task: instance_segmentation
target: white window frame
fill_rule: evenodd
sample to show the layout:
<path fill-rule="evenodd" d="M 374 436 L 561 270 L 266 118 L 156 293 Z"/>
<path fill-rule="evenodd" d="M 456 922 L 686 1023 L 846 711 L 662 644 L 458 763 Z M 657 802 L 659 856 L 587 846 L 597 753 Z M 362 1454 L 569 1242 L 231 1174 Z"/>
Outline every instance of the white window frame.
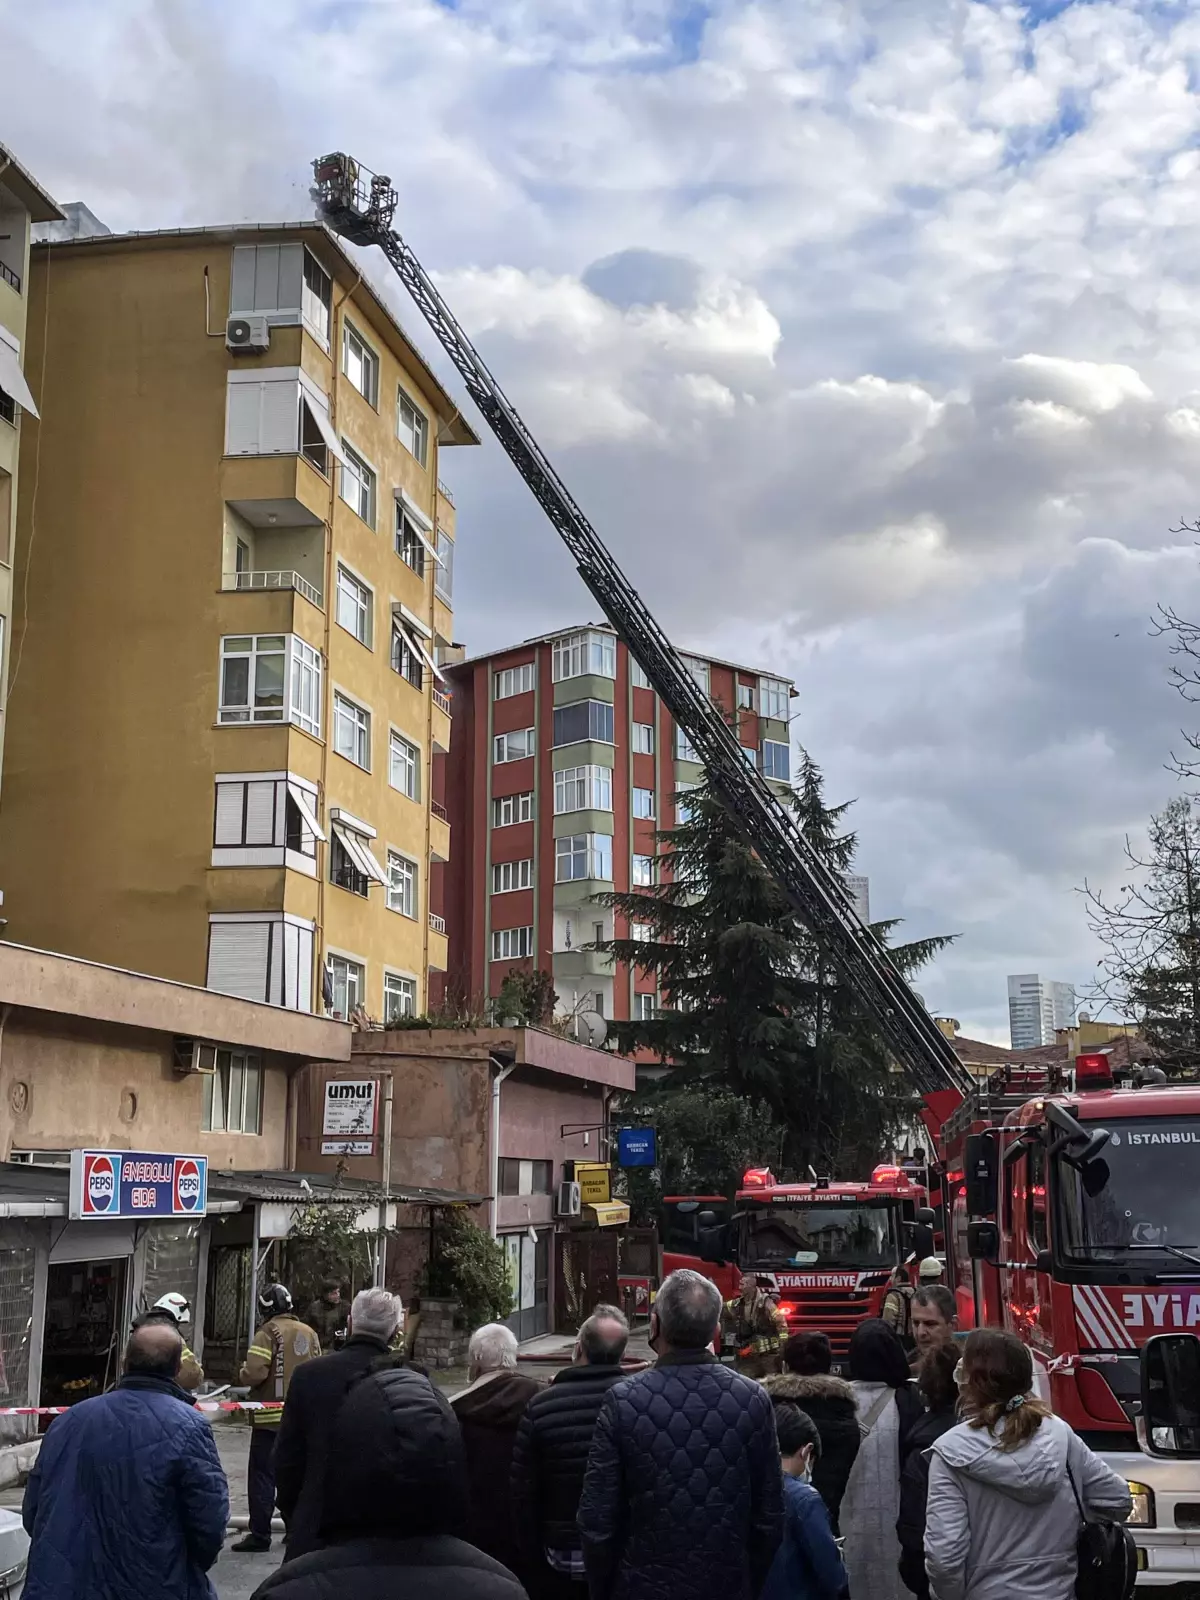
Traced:
<path fill-rule="evenodd" d="M 772 740 L 764 740 L 761 749 L 761 769 L 764 776 L 781 782 L 791 782 L 791 750 L 790 743 Z M 769 752 L 782 751 L 786 771 L 782 774 L 769 769 L 777 764 L 775 757 L 767 757 Z"/>
<path fill-rule="evenodd" d="M 330 334 L 332 315 L 332 278 L 328 271 L 306 247 L 302 274 L 301 311 L 303 323 L 327 352 L 330 347 Z M 311 263 L 314 277 L 318 273 L 323 282 L 320 288 L 314 287 L 309 281 Z"/>
<path fill-rule="evenodd" d="M 694 656 L 684 654 L 679 657 L 685 669 L 705 695 L 711 695 L 710 665 L 708 661 Z"/>
<path fill-rule="evenodd" d="M 423 469 L 428 466 L 429 420 L 427 415 L 403 386 L 398 384 L 396 408 L 396 437 Z M 413 414 L 410 421 L 404 415 L 405 407 Z"/>
<path fill-rule="evenodd" d="M 414 977 L 385 969 L 384 976 L 384 1027 L 396 1020 L 416 1016 L 417 981 Z"/>
<path fill-rule="evenodd" d="M 249 773 L 217 773 L 214 782 L 214 817 L 210 864 L 214 867 L 284 866 L 315 878 L 317 843 L 327 838 L 319 820 L 318 788 L 308 780 L 282 770 Z"/>
<path fill-rule="evenodd" d="M 676 724 L 675 733 L 675 756 L 677 760 L 700 764 L 700 758 L 683 728 Z"/>
<path fill-rule="evenodd" d="M 653 691 L 653 686 L 645 671 L 631 652 L 628 656 L 630 671 L 631 683 L 632 687 L 638 687 Z"/>
<path fill-rule="evenodd" d="M 656 856 L 634 853 L 631 857 L 631 873 L 630 877 L 631 887 L 652 887 L 656 880 L 655 866 Z M 645 867 L 639 867 L 638 863 L 646 863 Z"/>
<path fill-rule="evenodd" d="M 515 729 L 505 733 L 493 735 L 493 765 L 506 764 L 513 761 L 525 759 L 536 754 L 536 727 L 531 727 L 524 729 Z"/>
<path fill-rule="evenodd" d="M 372 530 L 376 528 L 378 472 L 343 436 L 341 442 L 345 458 L 340 468 L 339 481 L 339 496 Z"/>
<path fill-rule="evenodd" d="M 536 688 L 536 661 L 529 661 L 496 671 L 493 676 L 493 697 L 496 701 L 532 691 Z"/>
<path fill-rule="evenodd" d="M 585 699 L 554 707 L 551 718 L 551 735 L 554 742 L 553 749 L 564 749 L 578 743 L 596 743 L 615 744 L 616 730 L 615 707 L 613 702 L 589 697 Z M 588 707 L 587 729 L 583 736 L 566 739 L 560 742 L 557 738 L 556 723 L 559 714 L 575 710 L 581 706 Z M 612 737 L 606 738 L 593 732 L 593 720 L 592 707 L 600 707 L 608 711 L 612 727 Z"/>
<path fill-rule="evenodd" d="M 337 564 L 335 608 L 335 618 L 339 627 L 349 633 L 368 649 L 373 649 L 374 590 L 340 560 Z M 346 621 L 343 614 L 343 601 L 351 618 L 351 622 Z"/>
<path fill-rule="evenodd" d="M 333 993 L 332 1013 L 348 1020 L 356 1008 L 365 1005 L 367 970 L 366 963 L 338 952 L 326 951 L 325 967 L 330 976 Z M 344 998 L 342 1009 L 338 1005 L 338 996 L 339 980 Z"/>
<path fill-rule="evenodd" d="M 333 748 L 336 753 L 365 771 L 371 771 L 371 711 L 339 690 L 335 690 L 333 713 Z M 353 728 L 352 742 L 355 753 L 348 753 L 342 746 L 343 723 Z"/>
<path fill-rule="evenodd" d="M 445 529 L 439 526 L 436 531 L 437 561 L 435 565 L 434 583 L 435 591 L 447 604 L 451 603 L 453 594 L 454 539 Z"/>
<path fill-rule="evenodd" d="M 497 862 L 492 864 L 492 894 L 500 894 L 533 888 L 533 858 L 524 858 L 519 860 Z"/>
<path fill-rule="evenodd" d="M 759 715 L 774 720 L 789 721 L 790 686 L 787 681 L 767 676 L 759 676 Z"/>
<path fill-rule="evenodd" d="M 555 841 L 555 883 L 584 881 L 613 881 L 613 836 L 594 833 L 558 837 Z M 563 873 L 564 864 L 569 865 L 569 872 Z"/>
<path fill-rule="evenodd" d="M 613 769 L 599 765 L 582 765 L 576 767 L 560 769 L 554 772 L 554 815 L 563 815 L 582 810 L 613 811 Z"/>
<path fill-rule="evenodd" d="M 288 691 L 289 635 L 285 634 L 223 635 L 220 646 L 218 712 L 217 721 L 224 725 L 242 725 L 256 723 L 285 723 L 288 719 Z M 260 662 L 269 661 L 279 664 L 278 704 L 256 704 Z M 244 661 L 248 664 L 245 703 L 226 699 L 226 662 Z M 273 685 L 270 693 L 274 695 L 276 691 Z"/>
<path fill-rule="evenodd" d="M 739 680 L 736 684 L 736 701 L 738 709 L 755 711 L 757 703 L 756 690 L 754 685 L 746 684 Z"/>
<path fill-rule="evenodd" d="M 674 805 L 676 826 L 684 825 L 691 820 L 693 813 L 687 801 L 675 800 Z M 674 786 L 676 792 L 690 793 L 700 786 L 689 783 L 678 783 Z"/>
<path fill-rule="evenodd" d="M 492 806 L 492 826 L 498 828 L 534 821 L 534 791 L 527 791 L 505 796 L 493 797 Z"/>
<path fill-rule="evenodd" d="M 213 913 L 209 915 L 209 942 L 206 985 L 211 990 L 300 1012 L 313 1011 L 312 994 L 314 923 L 290 913 L 254 912 L 250 913 Z M 244 987 L 221 987 L 215 980 L 214 961 L 230 959 L 228 950 L 219 958 L 214 948 L 215 936 L 218 931 L 230 926 L 237 927 L 253 942 L 259 942 L 262 961 L 261 978 L 253 983 L 251 993 Z"/>
<path fill-rule="evenodd" d="M 616 639 L 614 635 L 591 629 L 581 630 L 554 640 L 552 644 L 552 681 L 557 682 L 587 674 L 616 679 Z"/>
<path fill-rule="evenodd" d="M 515 928 L 493 929 L 491 939 L 491 957 L 492 961 L 525 959 L 532 957 L 534 951 L 533 936 L 533 929 L 531 925 Z"/>
<path fill-rule="evenodd" d="M 290 721 L 318 739 L 321 735 L 323 660 L 319 650 L 297 635 L 292 635 L 289 659 L 289 695 Z"/>
<path fill-rule="evenodd" d="M 419 803 L 421 795 L 421 774 L 423 763 L 423 755 L 420 748 L 399 731 L 392 729 L 389 734 L 389 785 L 409 799 Z M 406 780 L 398 783 L 396 779 L 398 763 Z"/>
<path fill-rule="evenodd" d="M 259 1136 L 262 1132 L 263 1094 L 265 1069 L 263 1057 L 256 1051 L 219 1046 L 215 1051 L 214 1070 L 202 1078 L 201 1132 Z M 216 1118 L 218 1090 L 222 1101 L 220 1120 Z M 238 1102 L 235 1115 L 233 1103 L 235 1095 Z"/>
<path fill-rule="evenodd" d="M 419 920 L 420 904 L 420 888 L 419 865 L 416 860 L 400 851 L 388 848 L 387 857 L 387 882 L 386 901 L 388 909 L 415 921 Z"/>
<path fill-rule="evenodd" d="M 653 724 L 634 721 L 632 729 L 632 746 L 634 753 L 654 755 L 655 745 L 655 728 Z"/>
<path fill-rule="evenodd" d="M 629 924 L 629 937 L 633 942 L 644 943 L 653 942 L 655 936 L 653 928 L 648 924 L 634 921 Z"/>
<path fill-rule="evenodd" d="M 320 732 L 322 660 L 318 650 L 295 634 L 224 635 L 219 643 L 217 724 L 224 726 L 243 726 L 292 723 L 317 737 Z M 283 658 L 282 705 L 257 707 L 254 703 L 259 657 L 279 656 Z M 247 703 L 225 702 L 225 662 L 239 659 L 248 659 Z M 244 640 L 249 642 L 249 649 L 232 649 L 228 647 Z M 259 649 L 259 641 L 281 641 L 267 649 Z"/>
<path fill-rule="evenodd" d="M 634 1002 L 635 1012 L 633 1020 L 641 1022 L 656 1020 L 658 1013 L 658 998 L 655 993 L 637 991 L 634 996 Z"/>
<path fill-rule="evenodd" d="M 342 371 L 351 385 L 373 409 L 378 410 L 380 359 L 378 353 L 350 319 L 344 318 L 343 324 Z M 355 376 L 352 364 L 352 346 L 358 346 L 353 355 L 353 363 L 357 366 L 359 377 Z"/>
<path fill-rule="evenodd" d="M 646 820 L 656 820 L 656 796 L 654 790 L 635 786 L 632 791 L 632 815 L 635 819 Z"/>

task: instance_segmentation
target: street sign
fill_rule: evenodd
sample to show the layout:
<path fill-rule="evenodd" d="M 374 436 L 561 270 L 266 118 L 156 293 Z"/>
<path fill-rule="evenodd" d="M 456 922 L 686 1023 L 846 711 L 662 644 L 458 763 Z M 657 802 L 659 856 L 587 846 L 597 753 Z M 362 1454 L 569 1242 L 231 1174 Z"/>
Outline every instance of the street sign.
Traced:
<path fill-rule="evenodd" d="M 322 1155 L 345 1155 L 370 1156 L 374 1154 L 378 1095 L 378 1079 L 354 1080 L 331 1078 L 325 1084 L 321 1151 Z"/>
<path fill-rule="evenodd" d="M 76 1149 L 71 1152 L 68 1216 L 74 1220 L 104 1219 L 204 1217 L 207 1203 L 207 1157 L 162 1153 Z"/>
<path fill-rule="evenodd" d="M 617 1131 L 617 1163 L 621 1168 L 652 1167 L 657 1165 L 656 1131 L 652 1128 L 624 1128 Z"/>

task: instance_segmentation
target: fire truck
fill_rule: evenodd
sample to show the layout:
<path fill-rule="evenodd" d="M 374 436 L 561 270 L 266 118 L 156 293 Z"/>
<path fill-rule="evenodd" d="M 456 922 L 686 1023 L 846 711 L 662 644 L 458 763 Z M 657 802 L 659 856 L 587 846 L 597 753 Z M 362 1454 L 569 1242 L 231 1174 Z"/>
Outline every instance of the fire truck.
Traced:
<path fill-rule="evenodd" d="M 910 1256 L 927 1254 L 932 1247 L 933 1212 L 926 1207 L 925 1193 L 900 1166 L 880 1165 L 866 1183 L 824 1178 L 804 1183 L 777 1183 L 768 1168 L 747 1169 L 732 1203 L 717 1197 L 670 1197 L 664 1202 L 667 1212 L 663 1250 L 663 1273 L 688 1266 L 713 1278 L 726 1299 L 735 1295 L 743 1271 L 771 1280 L 791 1331 L 820 1330 L 828 1335 L 836 1355 L 844 1355 L 854 1329 L 866 1318 L 878 1316 L 895 1267 Z"/>
<path fill-rule="evenodd" d="M 1148 1450 L 1141 1355 L 1153 1336 L 1200 1333 L 1200 1086 L 1155 1082 L 1136 1088 L 1116 1086 L 1106 1053 L 1077 1055 L 1073 1068 L 1011 1065 L 999 1068 L 942 1121 L 926 1116 L 938 1148 L 950 1281 L 958 1301 L 960 1326 L 1005 1326 L 1031 1350 L 1040 1396 L 1132 1484 L 1135 1498 L 1134 1526 L 1144 1586 L 1187 1585 L 1189 1597 L 1200 1591 L 1200 1466 Z"/>

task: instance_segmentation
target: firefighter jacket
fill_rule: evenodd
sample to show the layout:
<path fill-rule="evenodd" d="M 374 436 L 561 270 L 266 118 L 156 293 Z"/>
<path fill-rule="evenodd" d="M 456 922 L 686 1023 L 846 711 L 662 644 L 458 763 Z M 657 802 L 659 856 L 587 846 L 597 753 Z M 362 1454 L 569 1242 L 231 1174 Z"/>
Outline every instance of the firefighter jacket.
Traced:
<path fill-rule="evenodd" d="M 730 1340 L 739 1353 L 760 1355 L 773 1354 L 779 1351 L 789 1335 L 787 1322 L 776 1301 L 767 1293 L 757 1290 L 748 1302 L 739 1296 L 725 1303 L 725 1323 Z"/>
<path fill-rule="evenodd" d="M 203 1368 L 192 1351 L 185 1343 L 182 1354 L 180 1370 L 175 1381 L 180 1387 L 189 1392 L 193 1392 L 199 1388 L 204 1378 Z"/>
<path fill-rule="evenodd" d="M 322 1354 L 320 1342 L 314 1330 L 290 1312 L 273 1318 L 256 1331 L 240 1373 L 240 1382 L 250 1387 L 249 1400 L 270 1405 L 278 1404 L 280 1408 L 252 1412 L 252 1425 L 278 1428 L 282 1413 L 281 1409 L 295 1368 Z"/>

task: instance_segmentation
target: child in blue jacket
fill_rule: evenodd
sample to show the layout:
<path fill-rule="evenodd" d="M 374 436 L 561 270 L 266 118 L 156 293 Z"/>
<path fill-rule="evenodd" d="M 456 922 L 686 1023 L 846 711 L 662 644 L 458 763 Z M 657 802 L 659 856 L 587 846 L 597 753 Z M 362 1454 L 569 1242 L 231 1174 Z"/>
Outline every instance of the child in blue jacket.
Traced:
<path fill-rule="evenodd" d="M 836 1600 L 847 1590 L 846 1572 L 832 1534 L 825 1503 L 810 1482 L 811 1465 L 820 1455 L 820 1437 L 814 1421 L 794 1403 L 780 1402 L 774 1408 L 784 1479 L 784 1534 L 759 1600 Z"/>

